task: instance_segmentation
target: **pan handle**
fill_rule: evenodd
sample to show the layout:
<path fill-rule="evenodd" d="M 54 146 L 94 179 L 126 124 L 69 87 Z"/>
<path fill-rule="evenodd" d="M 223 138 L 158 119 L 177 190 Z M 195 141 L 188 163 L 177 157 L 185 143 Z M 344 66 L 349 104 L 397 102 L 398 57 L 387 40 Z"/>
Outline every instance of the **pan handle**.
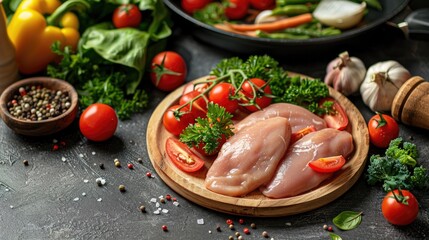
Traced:
<path fill-rule="evenodd" d="M 414 10 L 409 6 L 407 6 L 397 15 L 388 21 L 387 25 L 400 29 L 406 38 L 417 40 L 429 40 L 429 8 L 423 8 Z"/>

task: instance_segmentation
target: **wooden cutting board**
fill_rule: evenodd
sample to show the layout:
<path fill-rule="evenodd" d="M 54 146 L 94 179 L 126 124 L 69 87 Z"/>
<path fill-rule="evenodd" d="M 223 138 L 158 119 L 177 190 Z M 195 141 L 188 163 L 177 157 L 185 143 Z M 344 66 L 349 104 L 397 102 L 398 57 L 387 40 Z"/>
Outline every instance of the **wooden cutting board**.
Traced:
<path fill-rule="evenodd" d="M 183 90 L 182 87 L 169 94 L 157 107 L 149 120 L 146 137 L 148 153 L 152 164 L 160 178 L 171 188 L 183 197 L 199 205 L 218 211 L 237 215 L 263 217 L 269 217 L 286 216 L 313 210 L 331 202 L 346 192 L 358 179 L 364 170 L 369 147 L 369 136 L 366 123 L 363 117 L 357 108 L 343 95 L 331 88 L 329 88 L 331 96 L 339 102 L 346 112 L 349 118 L 349 125 L 347 129 L 353 136 L 355 150 L 342 170 L 335 174 L 334 177 L 324 182 L 317 188 L 309 192 L 294 197 L 278 199 L 271 199 L 264 196 L 257 190 L 243 197 L 231 197 L 215 193 L 205 188 L 204 183 L 205 176 L 214 159 L 206 159 L 205 168 L 197 173 L 191 174 L 181 171 L 172 164 L 165 152 L 165 141 L 171 134 L 166 131 L 162 122 L 162 118 L 165 111 L 172 105 L 178 102 Z M 201 81 L 208 77 L 203 77 L 194 81 Z"/>

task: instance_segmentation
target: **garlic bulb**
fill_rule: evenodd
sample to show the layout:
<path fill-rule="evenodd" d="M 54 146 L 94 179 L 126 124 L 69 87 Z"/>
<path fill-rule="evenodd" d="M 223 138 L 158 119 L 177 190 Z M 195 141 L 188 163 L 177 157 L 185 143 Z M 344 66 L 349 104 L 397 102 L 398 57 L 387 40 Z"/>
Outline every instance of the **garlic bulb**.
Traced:
<path fill-rule="evenodd" d="M 353 2 L 346 0 L 322 0 L 314 11 L 313 16 L 322 23 L 326 25 L 342 29 L 345 29 L 353 27 L 359 23 L 362 19 L 364 15 L 366 7 L 366 3 L 362 2 L 361 4 Z"/>
<path fill-rule="evenodd" d="M 365 77 L 366 69 L 363 62 L 358 58 L 349 56 L 348 52 L 343 52 L 335 59 L 330 62 L 327 67 L 327 73 L 325 77 L 324 82 L 328 85 L 332 86 L 336 90 L 340 92 L 346 96 L 350 95 L 358 91 L 361 84 Z"/>
<path fill-rule="evenodd" d="M 361 84 L 360 91 L 363 100 L 366 105 L 372 110 L 376 112 L 389 112 L 394 98 L 397 92 L 404 82 L 408 80 L 411 76 L 410 72 L 397 62 L 392 60 L 388 61 L 380 62 L 373 65 L 368 69 L 364 82 Z"/>

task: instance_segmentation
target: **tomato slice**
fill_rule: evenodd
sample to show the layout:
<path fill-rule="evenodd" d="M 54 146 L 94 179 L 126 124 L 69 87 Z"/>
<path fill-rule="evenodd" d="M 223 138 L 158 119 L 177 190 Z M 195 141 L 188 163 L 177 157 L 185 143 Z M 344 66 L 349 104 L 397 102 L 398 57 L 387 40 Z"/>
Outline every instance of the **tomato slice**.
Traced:
<path fill-rule="evenodd" d="M 312 132 L 318 131 L 317 130 L 314 125 L 310 125 L 298 131 L 299 132 L 292 133 L 291 138 L 290 144 L 292 144 L 294 143 L 306 135 Z"/>
<path fill-rule="evenodd" d="M 201 169 L 204 165 L 204 161 L 195 154 L 189 149 L 187 145 L 181 142 L 175 138 L 169 137 L 166 141 L 166 151 L 169 158 L 173 163 L 177 167 L 181 170 L 188 173 L 195 172 Z"/>
<path fill-rule="evenodd" d="M 346 161 L 344 157 L 341 155 L 337 156 L 334 156 L 330 157 L 320 158 L 316 160 L 309 163 L 310 168 L 317 172 L 324 173 L 330 173 L 335 172 L 341 169 L 344 165 Z"/>
<path fill-rule="evenodd" d="M 336 100 L 331 97 L 326 97 L 328 98 L 324 98 L 319 102 L 319 106 L 324 106 L 322 105 L 326 102 L 333 102 L 332 109 L 333 110 L 331 113 L 323 115 L 323 119 L 326 121 L 327 125 L 329 128 L 333 128 L 339 130 L 343 130 L 348 126 L 349 120 L 344 110 L 341 106 Z"/>

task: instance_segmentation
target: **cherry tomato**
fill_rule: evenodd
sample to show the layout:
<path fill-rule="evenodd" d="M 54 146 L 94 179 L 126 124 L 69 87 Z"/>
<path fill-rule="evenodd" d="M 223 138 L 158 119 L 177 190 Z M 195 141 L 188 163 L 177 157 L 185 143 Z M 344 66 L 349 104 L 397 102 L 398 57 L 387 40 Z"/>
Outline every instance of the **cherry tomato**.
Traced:
<path fill-rule="evenodd" d="M 384 198 L 382 204 L 382 212 L 385 219 L 392 224 L 402 226 L 410 224 L 416 219 L 418 214 L 419 210 L 418 202 L 413 194 L 407 190 L 403 190 L 399 191 L 394 189 L 393 193 L 391 190 Z"/>
<path fill-rule="evenodd" d="M 180 117 L 178 118 L 177 119 L 174 113 L 181 105 L 174 105 L 167 109 L 163 116 L 163 124 L 167 131 L 176 136 L 180 135 L 185 128 L 190 124 L 194 124 L 196 116 L 189 110 L 188 106 L 186 106 L 180 109 L 179 112 Z"/>
<path fill-rule="evenodd" d="M 181 96 L 179 100 L 179 104 L 181 105 L 188 104 L 189 108 L 193 112 L 195 116 L 199 117 L 204 118 L 206 117 L 207 109 L 207 101 L 208 101 L 204 95 L 200 97 L 193 101 L 192 106 L 191 108 L 189 104 L 195 97 L 196 97 L 201 94 L 199 91 L 195 90 Z"/>
<path fill-rule="evenodd" d="M 205 147 L 205 143 L 201 143 L 197 146 L 194 146 L 193 149 L 197 152 L 204 156 L 213 156 L 219 153 L 220 150 L 222 146 L 226 141 L 227 140 L 225 136 L 223 134 L 222 136 L 219 140 L 218 138 L 218 146 L 213 152 L 209 153 L 206 152 L 204 148 Z"/>
<path fill-rule="evenodd" d="M 291 144 L 295 143 L 297 141 L 306 135 L 312 132 L 314 132 L 318 130 L 313 126 L 315 125 L 311 125 L 311 126 L 306 127 L 294 133 L 292 133 L 290 143 Z"/>
<path fill-rule="evenodd" d="M 244 107 L 250 111 L 254 112 L 264 108 L 271 104 L 272 98 L 263 95 L 267 94 L 271 94 L 272 93 L 270 88 L 268 84 L 264 80 L 257 78 L 253 78 L 245 81 L 244 82 L 242 86 L 242 92 L 247 98 L 251 99 L 256 95 L 255 103 L 259 106 L 259 108 L 253 105 L 249 106 Z M 245 103 L 249 101 L 244 101 Z"/>
<path fill-rule="evenodd" d="M 181 170 L 187 172 L 195 172 L 201 169 L 204 165 L 204 161 L 195 154 L 189 149 L 187 145 L 174 138 L 170 137 L 166 141 L 166 151 L 169 158 L 173 163 L 177 167 Z"/>
<path fill-rule="evenodd" d="M 232 113 L 234 113 L 238 108 L 238 100 L 234 99 L 233 99 L 235 91 L 235 89 L 232 84 L 223 82 L 218 84 L 211 89 L 209 93 L 209 100 L 225 108 L 227 112 Z"/>
<path fill-rule="evenodd" d="M 332 113 L 326 114 L 323 115 L 323 119 L 326 121 L 328 127 L 333 128 L 339 130 L 343 130 L 348 126 L 349 120 L 344 110 L 341 106 L 337 101 L 330 97 L 328 97 L 323 99 L 319 102 L 319 106 L 324 106 L 322 105 L 326 102 L 333 102 L 332 109 Z"/>
<path fill-rule="evenodd" d="M 330 157 L 320 158 L 314 161 L 312 161 L 308 164 L 310 168 L 317 172 L 324 173 L 330 173 L 335 172 L 341 169 L 345 163 L 346 162 L 345 158 L 341 155 L 337 156 L 334 156 Z"/>
<path fill-rule="evenodd" d="M 250 0 L 250 5 L 255 9 L 260 10 L 264 10 L 273 9 L 275 6 L 275 0 Z"/>
<path fill-rule="evenodd" d="M 185 61 L 178 53 L 171 51 L 165 51 L 160 53 L 159 53 L 152 59 L 151 68 L 151 72 L 150 77 L 153 84 L 159 89 L 163 91 L 171 91 L 182 85 L 185 81 L 187 74 L 187 67 Z"/>
<path fill-rule="evenodd" d="M 80 117 L 79 121 L 79 125 L 81 133 L 88 139 L 94 141 L 104 141 L 112 137 L 116 130 L 118 122 L 118 118 L 114 109 L 108 105 L 100 103 L 96 103 L 87 107 L 83 112 Z"/>
<path fill-rule="evenodd" d="M 229 0 L 228 2 L 228 6 L 225 10 L 225 14 L 229 20 L 236 20 L 241 19 L 246 16 L 249 6 L 249 0 Z"/>
<path fill-rule="evenodd" d="M 368 125 L 369 134 L 371 142 L 377 147 L 382 148 L 387 148 L 389 145 L 391 140 L 396 139 L 399 135 L 399 127 L 397 123 L 393 118 L 388 115 L 377 113 L 379 114 L 375 115 L 369 120 Z"/>
<path fill-rule="evenodd" d="M 212 1 L 210 0 L 182 0 L 181 3 L 181 5 L 184 11 L 189 14 L 193 14 L 196 11 L 203 8 L 209 3 Z"/>
<path fill-rule="evenodd" d="M 113 23 L 116 28 L 120 28 L 131 27 L 136 28 L 140 25 L 142 17 L 142 15 L 138 7 L 134 4 L 122 4 L 114 10 L 112 18 Z"/>

